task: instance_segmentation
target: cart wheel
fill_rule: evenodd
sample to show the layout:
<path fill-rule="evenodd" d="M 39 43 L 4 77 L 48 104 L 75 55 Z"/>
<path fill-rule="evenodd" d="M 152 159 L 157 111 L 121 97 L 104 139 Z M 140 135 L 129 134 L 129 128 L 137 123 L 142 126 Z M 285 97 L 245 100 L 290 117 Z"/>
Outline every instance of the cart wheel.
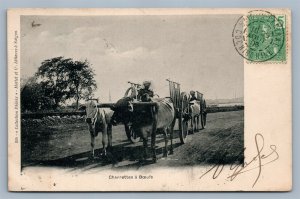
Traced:
<path fill-rule="evenodd" d="M 131 126 L 125 125 L 125 129 L 128 140 L 132 142 L 132 143 L 136 143 L 140 141 L 140 137 L 134 132 Z"/>
<path fill-rule="evenodd" d="M 207 117 L 206 108 L 206 103 L 204 99 L 201 111 L 201 123 L 202 129 L 205 129 L 206 123 L 206 115 Z"/>
<path fill-rule="evenodd" d="M 187 142 L 187 138 L 189 133 L 189 102 L 188 97 L 186 93 L 182 93 L 181 96 L 181 107 L 179 121 L 179 131 L 180 129 L 179 135 L 181 143 L 183 144 Z"/>
<path fill-rule="evenodd" d="M 136 100 L 137 94 L 137 89 L 134 87 L 129 87 L 126 91 L 124 95 L 124 97 L 128 97 L 135 98 Z"/>

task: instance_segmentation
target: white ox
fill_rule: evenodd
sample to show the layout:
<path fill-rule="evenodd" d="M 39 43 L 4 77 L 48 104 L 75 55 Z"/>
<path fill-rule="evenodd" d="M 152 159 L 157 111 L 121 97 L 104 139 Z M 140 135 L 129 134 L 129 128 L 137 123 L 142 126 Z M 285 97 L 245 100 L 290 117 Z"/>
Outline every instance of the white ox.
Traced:
<path fill-rule="evenodd" d="M 201 115 L 201 112 L 200 101 L 196 100 L 192 100 L 194 101 L 190 101 L 190 111 L 191 123 L 192 131 L 195 132 L 199 131 L 199 123 Z"/>
<path fill-rule="evenodd" d="M 112 111 L 102 108 L 97 108 L 97 100 L 92 99 L 87 102 L 86 107 L 86 123 L 87 123 L 91 138 L 91 150 L 93 158 L 95 155 L 94 149 L 95 145 L 95 137 L 99 134 L 97 133 L 102 132 L 102 143 L 103 147 L 101 155 L 105 156 L 107 152 L 107 150 L 111 148 L 112 146 L 112 126 L 110 121 L 113 113 Z"/>

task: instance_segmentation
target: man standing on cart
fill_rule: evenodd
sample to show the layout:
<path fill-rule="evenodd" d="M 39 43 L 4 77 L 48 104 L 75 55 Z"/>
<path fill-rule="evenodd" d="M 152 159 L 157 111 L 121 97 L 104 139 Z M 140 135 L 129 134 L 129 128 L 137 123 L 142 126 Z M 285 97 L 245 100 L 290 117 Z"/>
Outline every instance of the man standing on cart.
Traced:
<path fill-rule="evenodd" d="M 154 95 L 154 93 L 152 89 L 150 88 L 151 84 L 151 82 L 149 81 L 144 81 L 143 84 L 143 88 L 140 89 L 138 93 L 138 99 L 142 101 L 143 102 L 150 102 L 152 99 Z"/>

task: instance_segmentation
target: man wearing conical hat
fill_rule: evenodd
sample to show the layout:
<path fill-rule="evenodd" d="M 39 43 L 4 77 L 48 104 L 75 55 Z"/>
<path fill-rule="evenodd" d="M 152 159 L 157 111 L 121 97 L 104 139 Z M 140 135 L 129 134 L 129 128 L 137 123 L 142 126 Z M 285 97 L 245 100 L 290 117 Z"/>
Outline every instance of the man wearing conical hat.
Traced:
<path fill-rule="evenodd" d="M 151 84 L 151 81 L 144 81 L 143 84 L 143 88 L 140 89 L 138 95 L 138 99 L 142 100 L 140 101 L 146 101 L 144 102 L 151 101 L 151 99 L 154 95 L 154 93 L 152 89 L 150 88 Z"/>

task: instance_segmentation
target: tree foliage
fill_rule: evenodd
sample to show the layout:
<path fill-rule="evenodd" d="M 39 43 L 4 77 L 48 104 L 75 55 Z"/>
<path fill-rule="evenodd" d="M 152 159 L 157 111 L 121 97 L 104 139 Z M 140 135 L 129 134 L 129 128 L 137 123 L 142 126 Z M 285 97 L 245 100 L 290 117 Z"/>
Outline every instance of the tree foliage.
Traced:
<path fill-rule="evenodd" d="M 45 97 L 45 92 L 41 85 L 42 84 L 37 83 L 35 78 L 31 76 L 21 90 L 21 110 L 24 111 L 36 111 L 40 110 L 49 109 L 53 107 L 54 103 L 52 99 L 46 96 Z"/>
<path fill-rule="evenodd" d="M 68 80 L 69 96 L 69 97 L 77 99 L 76 100 L 77 108 L 80 107 L 78 103 L 80 99 L 87 99 L 93 95 L 93 91 L 95 91 L 97 87 L 96 82 L 94 79 L 94 75 L 95 75 L 88 61 L 86 59 L 84 62 L 78 61 L 72 62 L 69 66 Z"/>
<path fill-rule="evenodd" d="M 79 100 L 89 98 L 87 97 L 92 96 L 97 87 L 96 82 L 94 79 L 94 72 L 90 66 L 90 64 L 87 60 L 83 61 L 74 61 L 70 58 L 66 59 L 62 57 L 57 57 L 45 60 L 41 64 L 36 74 L 35 73 L 36 80 L 40 86 L 45 98 L 50 98 L 53 102 L 52 108 L 56 109 L 59 105 L 69 99 L 75 99 L 78 108 Z"/>

